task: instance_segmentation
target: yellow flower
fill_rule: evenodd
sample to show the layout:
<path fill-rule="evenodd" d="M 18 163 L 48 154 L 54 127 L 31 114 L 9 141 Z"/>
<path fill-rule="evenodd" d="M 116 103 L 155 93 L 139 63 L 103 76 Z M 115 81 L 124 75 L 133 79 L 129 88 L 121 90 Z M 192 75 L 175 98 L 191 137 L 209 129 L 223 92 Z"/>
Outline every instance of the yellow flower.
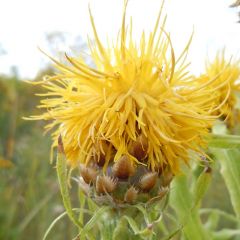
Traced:
<path fill-rule="evenodd" d="M 216 80 L 212 82 L 211 86 L 209 86 L 213 91 L 216 96 L 214 105 L 218 105 L 218 109 L 213 113 L 220 115 L 225 118 L 230 127 L 232 127 L 235 121 L 235 114 L 236 96 L 236 92 L 240 92 L 240 61 L 227 60 L 225 56 L 225 51 L 223 50 L 217 53 L 215 58 L 212 62 L 208 61 L 206 64 L 206 70 L 205 74 L 200 77 L 201 81 L 209 81 L 209 79 L 215 78 Z"/>
<path fill-rule="evenodd" d="M 41 95 L 45 97 L 41 102 L 40 108 L 45 108 L 46 112 L 39 116 L 33 116 L 32 119 L 40 119 L 51 121 L 45 128 L 54 130 L 53 136 L 54 142 L 52 147 L 57 147 L 57 139 L 61 135 L 65 153 L 70 165 L 74 167 L 80 164 L 88 165 L 92 161 L 96 162 L 106 170 L 111 161 L 116 162 L 121 158 L 121 168 L 117 165 L 114 169 L 120 177 L 126 177 L 122 170 L 127 167 L 129 175 L 133 174 L 132 169 L 140 164 L 146 166 L 153 171 L 160 171 L 166 167 L 174 174 L 179 172 L 180 162 L 188 163 L 190 150 L 204 155 L 202 148 L 206 143 L 204 139 L 215 118 L 211 113 L 212 103 L 208 100 L 212 90 L 207 87 L 211 81 L 198 85 L 195 80 L 188 72 L 188 63 L 185 61 L 191 40 L 187 44 L 180 56 L 176 59 L 169 34 L 164 30 L 166 18 L 162 18 L 162 7 L 154 28 L 150 35 L 143 32 L 140 41 L 136 44 L 132 32 L 132 22 L 127 28 L 125 20 L 127 2 L 124 7 L 121 29 L 117 40 L 114 44 L 105 46 L 101 43 L 96 30 L 94 20 L 90 10 L 90 17 L 94 34 L 95 42 L 88 41 L 92 60 L 95 67 L 87 64 L 81 56 L 77 58 L 66 56 L 68 63 L 63 64 L 53 59 L 59 72 L 55 76 L 46 77 L 40 84 L 49 91 Z M 150 175 L 145 178 L 155 178 L 154 174 Z M 84 176 L 89 176 L 89 172 L 86 172 Z M 128 160 L 132 165 L 128 165 Z"/>

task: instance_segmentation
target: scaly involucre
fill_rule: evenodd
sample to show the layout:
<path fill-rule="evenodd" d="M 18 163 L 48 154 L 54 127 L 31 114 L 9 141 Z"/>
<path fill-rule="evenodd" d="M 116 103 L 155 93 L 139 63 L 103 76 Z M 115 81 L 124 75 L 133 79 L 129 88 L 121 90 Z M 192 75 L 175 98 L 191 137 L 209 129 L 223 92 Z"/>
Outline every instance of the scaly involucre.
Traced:
<path fill-rule="evenodd" d="M 211 91 L 208 87 L 211 81 L 200 84 L 188 72 L 189 63 L 185 62 L 192 36 L 179 57 L 175 58 L 174 51 L 169 34 L 164 30 L 166 17 L 162 18 L 162 6 L 153 30 L 149 35 L 143 32 L 139 42 L 135 43 L 132 32 L 132 21 L 127 28 L 125 24 L 127 1 L 124 7 L 122 23 L 118 39 L 114 44 L 105 46 L 101 43 L 96 30 L 93 17 L 90 10 L 90 17 L 94 34 L 94 43 L 89 40 L 89 47 L 93 64 L 88 65 L 81 56 L 77 58 L 66 56 L 68 63 L 63 64 L 53 59 L 59 72 L 55 76 L 46 77 L 40 84 L 49 91 L 40 95 L 44 97 L 39 107 L 47 110 L 41 116 L 33 116 L 32 119 L 40 119 L 52 121 L 45 128 L 55 130 L 53 134 L 53 147 L 57 146 L 57 138 L 61 135 L 66 156 L 71 166 L 74 167 L 82 163 L 87 165 L 91 161 L 101 162 L 102 156 L 104 156 L 103 169 L 106 169 L 110 161 L 117 161 L 123 156 L 127 156 L 132 165 L 144 164 L 154 171 L 167 167 L 174 173 L 179 172 L 179 163 L 183 161 L 188 164 L 190 150 L 204 155 L 201 149 L 205 144 L 205 138 L 215 118 L 212 114 L 212 102 Z M 143 154 L 134 154 L 133 146 L 142 147 Z M 145 140 L 139 142 L 139 137 Z"/>

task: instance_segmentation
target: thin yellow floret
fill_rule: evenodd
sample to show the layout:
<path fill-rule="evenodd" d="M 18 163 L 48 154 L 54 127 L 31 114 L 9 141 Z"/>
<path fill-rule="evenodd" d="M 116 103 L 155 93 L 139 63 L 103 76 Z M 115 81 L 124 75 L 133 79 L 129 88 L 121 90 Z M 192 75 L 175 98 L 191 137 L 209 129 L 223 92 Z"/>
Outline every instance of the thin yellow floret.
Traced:
<path fill-rule="evenodd" d="M 210 87 L 216 96 L 218 95 L 215 99 L 214 105 L 217 106 L 216 111 L 212 113 L 222 116 L 226 120 L 230 127 L 234 126 L 236 111 L 235 107 L 237 100 L 236 95 L 240 90 L 240 62 L 232 59 L 227 60 L 225 54 L 225 50 L 217 52 L 215 59 L 206 63 L 206 70 L 204 74 L 200 77 L 200 81 L 205 82 L 209 82 L 209 78 L 210 79 L 216 78 L 216 80 L 211 83 Z"/>

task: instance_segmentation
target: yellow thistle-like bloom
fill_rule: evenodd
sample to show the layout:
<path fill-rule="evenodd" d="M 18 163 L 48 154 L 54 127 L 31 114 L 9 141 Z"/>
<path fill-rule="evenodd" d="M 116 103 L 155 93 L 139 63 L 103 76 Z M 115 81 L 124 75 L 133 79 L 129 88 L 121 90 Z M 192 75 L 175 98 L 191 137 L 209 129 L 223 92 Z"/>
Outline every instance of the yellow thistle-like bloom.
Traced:
<path fill-rule="evenodd" d="M 209 83 L 197 84 L 195 79 L 189 74 L 187 69 L 189 64 L 185 62 L 191 39 L 179 57 L 175 58 L 173 47 L 168 33 L 164 30 L 165 20 L 161 18 L 162 7 L 153 30 L 148 36 L 143 32 L 139 42 L 135 43 L 132 32 L 132 23 L 127 28 L 125 23 L 126 7 L 125 3 L 121 28 L 117 41 L 112 45 L 103 46 L 99 38 L 95 26 L 94 20 L 90 10 L 90 17 L 95 39 L 95 43 L 89 42 L 91 57 L 95 67 L 88 65 L 81 57 L 75 58 L 65 55 L 69 64 L 63 64 L 53 59 L 59 72 L 55 76 L 46 77 L 41 83 L 48 92 L 40 95 L 45 97 L 41 102 L 40 108 L 45 108 L 46 112 L 39 116 L 33 116 L 32 119 L 40 119 L 51 121 L 45 128 L 54 130 L 53 136 L 54 142 L 52 147 L 57 147 L 57 139 L 61 135 L 67 160 L 73 168 L 82 164 L 86 166 L 94 161 L 103 166 L 103 171 L 108 169 L 109 164 L 116 163 L 121 159 L 121 164 L 114 167 L 112 171 L 122 178 L 132 175 L 136 166 L 147 166 L 148 170 L 158 172 L 167 167 L 173 174 L 179 173 L 180 162 L 189 163 L 189 151 L 205 154 L 201 150 L 205 143 L 205 138 L 215 118 L 211 115 L 212 105 L 208 100 L 212 90 L 208 88 Z M 153 183 L 145 182 L 156 177 L 150 173 L 140 181 L 141 188 L 146 190 Z M 111 182 L 109 189 L 114 189 L 115 183 L 106 177 L 98 179 L 97 188 L 101 190 L 103 182 Z M 85 178 L 87 183 L 89 176 L 95 176 L 94 172 L 90 172 L 83 168 Z"/>
<path fill-rule="evenodd" d="M 219 106 L 217 111 L 213 114 L 217 114 L 225 118 L 229 126 L 232 127 L 236 119 L 234 115 L 236 115 L 235 107 L 236 103 L 236 93 L 240 91 L 240 61 L 227 60 L 225 56 L 225 51 L 223 50 L 217 53 L 215 58 L 213 62 L 208 61 L 206 64 L 206 70 L 205 74 L 200 77 L 201 81 L 208 81 L 213 78 L 217 79 L 211 83 L 209 87 L 213 89 L 216 96 L 214 104 Z"/>

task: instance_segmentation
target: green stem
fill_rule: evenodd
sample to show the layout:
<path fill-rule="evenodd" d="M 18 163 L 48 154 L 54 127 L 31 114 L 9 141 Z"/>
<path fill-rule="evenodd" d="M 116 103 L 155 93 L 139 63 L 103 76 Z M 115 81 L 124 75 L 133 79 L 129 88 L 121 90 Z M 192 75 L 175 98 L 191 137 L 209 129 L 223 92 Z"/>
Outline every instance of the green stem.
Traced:
<path fill-rule="evenodd" d="M 69 193 L 68 186 L 68 182 L 67 165 L 65 157 L 63 153 L 64 152 L 59 151 L 58 153 L 57 160 L 57 164 L 56 166 L 59 184 L 64 206 L 68 215 L 70 219 L 77 227 L 81 229 L 82 227 L 82 226 L 76 217 L 73 211 L 72 212 L 72 207 Z"/>

